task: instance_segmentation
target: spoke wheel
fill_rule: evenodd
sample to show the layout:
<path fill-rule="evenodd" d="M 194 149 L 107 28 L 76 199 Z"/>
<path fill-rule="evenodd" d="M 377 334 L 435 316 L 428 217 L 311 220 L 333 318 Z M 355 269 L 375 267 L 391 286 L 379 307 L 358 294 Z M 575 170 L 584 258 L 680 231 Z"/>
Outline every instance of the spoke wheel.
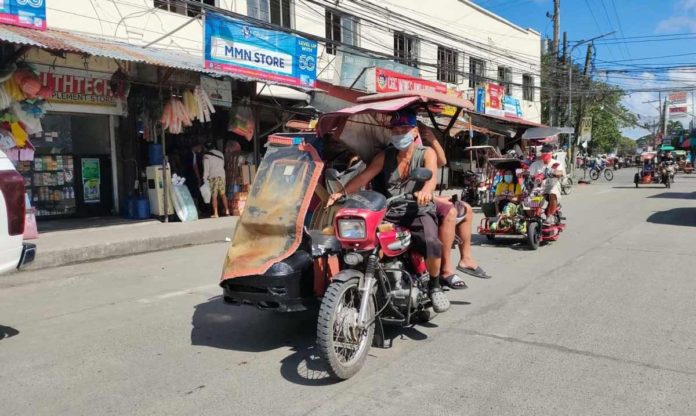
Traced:
<path fill-rule="evenodd" d="M 608 169 L 604 170 L 604 176 L 607 181 L 612 181 L 614 177 L 614 175 L 613 171 L 612 171 Z"/>
<path fill-rule="evenodd" d="M 595 169 L 591 169 L 593 170 L 590 170 L 590 178 L 594 181 L 598 180 L 599 178 L 599 171 Z"/>
<path fill-rule="evenodd" d="M 358 287 L 359 281 L 357 277 L 344 282 L 336 280 L 329 285 L 322 301 L 318 318 L 317 333 L 317 341 L 320 355 L 328 365 L 328 371 L 332 377 L 339 379 L 348 379 L 357 373 L 362 367 L 367 357 L 374 335 L 375 326 L 374 322 L 364 329 L 358 327 L 359 310 L 361 303 L 361 295 Z M 368 322 L 373 322 L 375 315 L 374 302 L 369 302 Z"/>

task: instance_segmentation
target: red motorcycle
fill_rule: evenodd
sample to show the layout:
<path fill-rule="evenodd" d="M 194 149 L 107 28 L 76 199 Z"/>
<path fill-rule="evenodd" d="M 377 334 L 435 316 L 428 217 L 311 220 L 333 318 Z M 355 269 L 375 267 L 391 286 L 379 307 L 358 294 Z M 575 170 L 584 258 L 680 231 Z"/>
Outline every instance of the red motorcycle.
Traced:
<path fill-rule="evenodd" d="M 411 235 L 409 229 L 383 221 L 389 210 L 399 202 L 408 201 L 409 206 L 418 207 L 411 195 L 403 195 L 388 199 L 378 192 L 362 191 L 346 197 L 335 218 L 335 234 L 341 245 L 344 268 L 332 278 L 322 300 L 318 319 L 317 340 L 321 357 L 327 362 L 330 374 L 336 378 L 347 379 L 359 371 L 368 355 L 377 326 L 381 337 L 383 324 L 394 324 L 404 326 L 429 320 L 431 303 L 428 293 L 429 274 L 423 256 L 409 250 Z M 433 175 L 428 169 L 417 169 L 410 177 L 414 190 L 420 189 Z M 327 176 L 335 176 L 335 172 L 327 169 Z"/>

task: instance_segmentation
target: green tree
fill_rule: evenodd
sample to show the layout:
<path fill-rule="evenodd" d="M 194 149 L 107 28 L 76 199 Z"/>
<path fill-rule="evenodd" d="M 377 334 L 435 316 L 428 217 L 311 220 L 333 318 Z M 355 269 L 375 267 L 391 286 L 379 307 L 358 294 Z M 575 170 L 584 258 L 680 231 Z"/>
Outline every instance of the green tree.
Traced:
<path fill-rule="evenodd" d="M 626 156 L 634 155 L 638 146 L 636 141 L 627 137 L 621 137 L 619 141 L 617 153 L 621 155 L 628 155 Z"/>

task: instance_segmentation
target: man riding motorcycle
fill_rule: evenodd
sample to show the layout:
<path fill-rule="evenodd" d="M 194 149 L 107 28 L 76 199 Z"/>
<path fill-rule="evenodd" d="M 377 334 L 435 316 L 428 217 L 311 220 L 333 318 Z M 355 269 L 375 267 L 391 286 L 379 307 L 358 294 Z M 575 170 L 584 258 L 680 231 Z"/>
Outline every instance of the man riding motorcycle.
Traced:
<path fill-rule="evenodd" d="M 393 116 L 391 127 L 391 146 L 378 154 L 364 171 L 347 183 L 343 192 L 335 193 L 329 198 L 328 205 L 332 205 L 343 196 L 357 192 L 374 179 L 381 179 L 382 189 L 378 190 L 388 198 L 403 194 L 403 187 L 411 172 L 418 168 L 423 167 L 434 173 L 437 171 L 437 158 L 434 150 L 416 144 L 415 139 L 418 134 L 415 115 L 412 111 Z M 413 194 L 419 206 L 417 212 L 407 214 L 399 218 L 388 218 L 386 219 L 409 227 L 412 235 L 412 247 L 424 256 L 428 272 L 430 276 L 429 293 L 435 312 L 440 313 L 449 310 L 450 304 L 440 285 L 439 276 L 441 269 L 442 244 L 439 239 L 435 207 L 432 196 L 436 186 L 436 174 L 432 178 L 424 184 L 423 188 Z"/>
<path fill-rule="evenodd" d="M 565 171 L 560 163 L 552 158 L 553 147 L 548 144 L 544 144 L 541 150 L 542 154 L 540 159 L 531 164 L 529 168 L 529 172 L 532 178 L 538 175 L 543 175 L 544 179 L 543 184 L 543 195 L 548 199 L 548 204 L 545 211 L 547 224 L 553 222 L 553 214 L 557 211 L 559 202 L 561 195 L 561 187 L 559 179 L 565 176 Z"/>

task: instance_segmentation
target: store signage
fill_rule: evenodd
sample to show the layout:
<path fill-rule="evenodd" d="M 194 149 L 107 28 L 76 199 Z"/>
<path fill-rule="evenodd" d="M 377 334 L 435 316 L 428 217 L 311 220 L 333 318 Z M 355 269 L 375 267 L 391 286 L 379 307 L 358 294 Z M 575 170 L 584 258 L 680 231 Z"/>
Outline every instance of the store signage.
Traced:
<path fill-rule="evenodd" d="M 578 140 L 581 142 L 587 142 L 591 141 L 592 129 L 592 117 L 583 117 L 581 121 L 579 132 Z"/>
<path fill-rule="evenodd" d="M 368 92 L 382 93 L 391 92 L 416 91 L 431 91 L 446 94 L 448 89 L 444 84 L 415 77 L 381 68 L 370 68 L 368 71 L 368 77 L 367 88 Z"/>
<path fill-rule="evenodd" d="M 232 107 L 232 91 L 230 82 L 226 80 L 218 80 L 214 78 L 206 76 L 201 76 L 201 85 L 205 92 L 208 94 L 209 98 L 214 105 L 225 107 Z"/>
<path fill-rule="evenodd" d="M 104 73 L 90 72 L 82 70 L 64 68 L 54 69 L 45 65 L 34 65 L 39 71 L 39 77 L 43 86 L 48 86 L 53 92 L 51 98 L 48 99 L 49 103 L 58 103 L 83 105 L 116 107 L 120 101 L 112 92 L 110 86 L 111 74 Z"/>
<path fill-rule="evenodd" d="M 46 0 L 0 0 L 0 23 L 41 30 L 46 30 Z"/>
<path fill-rule="evenodd" d="M 682 91 L 680 92 L 674 92 L 669 94 L 668 97 L 668 101 L 673 104 L 679 104 L 686 103 L 687 101 L 687 92 Z"/>
<path fill-rule="evenodd" d="M 676 107 L 670 107 L 669 109 L 669 113 L 670 117 L 683 117 L 687 115 L 688 111 L 688 106 L 678 106 Z"/>
<path fill-rule="evenodd" d="M 343 87 L 351 88 L 360 91 L 367 91 L 367 77 L 365 74 L 368 68 L 377 67 L 403 74 L 416 78 L 420 77 L 420 72 L 418 68 L 402 64 L 385 59 L 381 59 L 369 57 L 348 53 L 344 53 L 339 50 L 334 63 L 341 70 L 335 72 L 334 79 L 334 83 Z"/>
<path fill-rule="evenodd" d="M 515 98 L 511 96 L 505 95 L 502 100 L 503 106 L 503 110 L 506 117 L 513 117 L 522 118 L 522 112 L 521 105 L 519 99 Z"/>
<path fill-rule="evenodd" d="M 485 113 L 486 89 L 482 87 L 478 87 L 476 91 L 476 111 L 480 113 Z"/>
<path fill-rule="evenodd" d="M 100 172 L 100 160 L 97 158 L 83 158 L 81 161 L 81 167 L 83 190 L 83 197 L 84 203 L 98 203 L 101 201 L 100 194 L 101 181 Z"/>
<path fill-rule="evenodd" d="M 447 95 L 448 95 L 462 99 L 466 99 L 463 97 L 465 96 L 464 92 L 456 90 L 455 88 L 448 87 L 447 90 Z M 442 115 L 450 116 L 454 116 L 456 112 L 456 107 L 447 105 L 443 107 Z"/>
<path fill-rule="evenodd" d="M 502 102 L 505 90 L 503 86 L 498 84 L 490 83 L 486 85 L 487 96 L 486 101 L 486 109 L 501 110 L 503 109 Z"/>
<path fill-rule="evenodd" d="M 204 64 L 206 68 L 253 78 L 295 86 L 314 87 L 316 82 L 317 42 L 292 34 L 264 29 L 214 13 L 206 13 L 204 26 L 205 60 Z"/>

